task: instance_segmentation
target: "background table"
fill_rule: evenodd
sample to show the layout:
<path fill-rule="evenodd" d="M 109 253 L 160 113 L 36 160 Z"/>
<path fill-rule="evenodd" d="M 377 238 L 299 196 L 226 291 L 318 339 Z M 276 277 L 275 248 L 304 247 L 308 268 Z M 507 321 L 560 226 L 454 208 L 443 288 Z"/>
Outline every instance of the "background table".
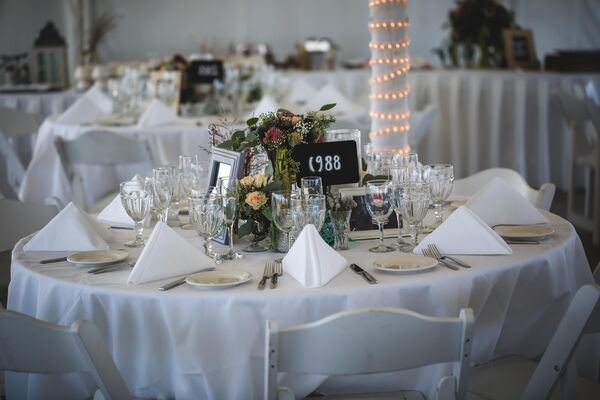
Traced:
<path fill-rule="evenodd" d="M 142 128 L 135 126 L 116 127 L 85 125 L 68 125 L 56 123 L 51 117 L 44 122 L 39 131 L 31 162 L 27 170 L 19 192 L 20 199 L 25 202 L 43 203 L 47 196 L 56 196 L 66 203 L 75 199 L 54 144 L 54 138 L 73 139 L 90 131 L 109 131 L 133 137 L 143 137 L 148 140 L 154 161 L 157 165 L 177 164 L 179 154 L 192 155 L 196 154 L 208 160 L 209 155 L 205 149 L 209 149 L 207 127 L 210 119 L 203 119 L 198 126 L 199 119 L 182 119 L 177 123 L 158 127 Z M 149 176 L 152 166 L 144 165 L 135 165 L 123 167 L 82 166 L 77 169 L 87 186 L 87 204 L 93 204 L 107 194 L 117 190 L 120 182 L 130 179 L 136 173 Z"/>
<path fill-rule="evenodd" d="M 476 316 L 471 361 L 479 363 L 510 354 L 533 357 L 542 353 L 576 290 L 581 286 L 592 282 L 591 272 L 579 239 L 571 225 L 557 216 L 548 215 L 556 234 L 539 245 L 512 245 L 515 254 L 508 256 L 478 256 L 462 257 L 474 267 L 456 272 L 440 266 L 431 271 L 418 274 L 389 274 L 376 271 L 370 266 L 375 256 L 367 251 L 373 242 L 354 242 L 350 250 L 341 253 L 349 260 L 365 267 L 377 277 L 379 284 L 371 286 L 348 268 L 321 289 L 304 289 L 290 276 L 283 274 L 276 290 L 256 291 L 256 284 L 265 262 L 276 257 L 273 253 L 246 254 L 244 259 L 223 263 L 218 269 L 241 269 L 251 272 L 255 278 L 249 283 L 229 290 L 201 291 L 184 285 L 163 293 L 156 289 L 170 279 L 136 286 L 125 284 L 129 270 L 93 275 L 80 268 L 63 263 L 41 265 L 37 262 L 50 254 L 23 252 L 24 239 L 15 247 L 11 271 L 12 277 L 9 289 L 8 308 L 54 323 L 67 325 L 78 319 L 91 320 L 96 324 L 131 392 L 134 396 L 221 399 L 262 399 L 264 332 L 266 319 L 278 320 L 282 326 L 310 322 L 339 311 L 363 307 L 402 307 L 431 316 L 457 316 L 462 307 L 472 307 Z M 391 389 L 414 383 L 418 389 L 431 395 L 434 388 L 429 384 L 450 371 L 449 365 L 437 365 L 403 372 L 361 377 L 283 376 L 283 381 L 304 396 L 324 382 L 324 387 L 351 390 L 355 386 Z M 33 376 L 29 379 L 11 374 L 7 380 L 7 394 L 21 398 L 52 394 L 56 398 L 70 398 L 61 379 L 46 380 Z M 583 352 L 579 371 L 595 376 L 599 362 L 597 342 L 592 342 Z M 190 230 L 179 232 L 196 246 L 201 247 L 200 239 Z M 132 231 L 116 231 L 118 238 L 115 248 L 133 235 Z M 80 387 L 79 397 L 86 397 L 85 388 Z M 134 259 L 139 251 L 129 249 Z"/>
<path fill-rule="evenodd" d="M 0 107 L 12 108 L 40 115 L 42 119 L 62 113 L 65 110 L 82 94 L 73 90 L 65 90 L 67 91 L 51 92 L 27 93 L 0 93 Z"/>

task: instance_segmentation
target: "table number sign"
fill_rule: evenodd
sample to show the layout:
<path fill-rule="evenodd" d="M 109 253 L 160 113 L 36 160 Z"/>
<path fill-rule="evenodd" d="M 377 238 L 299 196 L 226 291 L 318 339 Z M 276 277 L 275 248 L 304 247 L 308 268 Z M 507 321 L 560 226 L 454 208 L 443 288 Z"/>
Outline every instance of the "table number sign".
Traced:
<path fill-rule="evenodd" d="M 190 82 L 195 84 L 204 83 L 212 83 L 216 80 L 223 82 L 224 80 L 224 72 L 223 61 L 217 60 L 205 61 L 207 60 L 197 60 L 192 62 L 188 69 L 188 74 Z"/>
<path fill-rule="evenodd" d="M 356 143 L 355 141 L 341 141 L 313 144 L 302 144 L 296 145 L 293 149 L 292 158 L 296 161 L 300 163 L 300 169 L 297 175 L 297 182 L 300 186 L 300 178 L 307 176 L 321 176 L 324 186 L 343 184 L 355 183 L 359 181 L 359 172 Z"/>

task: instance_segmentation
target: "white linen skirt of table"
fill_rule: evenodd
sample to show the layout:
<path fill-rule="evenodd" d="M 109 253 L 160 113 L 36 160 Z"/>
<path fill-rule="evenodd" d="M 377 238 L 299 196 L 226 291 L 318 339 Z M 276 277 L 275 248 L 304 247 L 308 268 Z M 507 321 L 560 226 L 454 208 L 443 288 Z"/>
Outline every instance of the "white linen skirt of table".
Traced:
<path fill-rule="evenodd" d="M 41 265 L 37 262 L 51 254 L 23 252 L 24 239 L 14 248 L 9 291 L 8 308 L 54 323 L 67 325 L 78 319 L 90 320 L 96 324 L 133 396 L 159 398 L 262 399 L 264 335 L 266 319 L 278 320 L 282 326 L 313 321 L 339 311 L 363 307 L 402 307 L 431 316 L 457 316 L 462 307 L 472 307 L 476 318 L 471 359 L 476 364 L 513 353 L 535 358 L 543 352 L 572 297 L 579 287 L 592 282 L 591 272 L 580 241 L 571 225 L 559 217 L 548 214 L 556 234 L 538 246 L 513 245 L 514 254 L 510 256 L 464 256 L 473 267 L 456 272 L 442 267 L 420 274 L 386 274 L 371 269 L 374 254 L 367 252 L 370 242 L 354 242 L 350 251 L 341 252 L 347 259 L 371 270 L 380 283 L 370 286 L 348 268 L 322 289 L 305 289 L 285 273 L 276 290 L 256 291 L 256 283 L 266 261 L 272 260 L 277 256 L 271 253 L 247 254 L 244 259 L 224 263 L 219 269 L 241 269 L 251 272 L 255 278 L 249 283 L 229 290 L 201 291 L 185 285 L 164 293 L 156 289 L 170 279 L 136 286 L 126 284 L 128 270 L 96 275 L 87 274 L 83 269 L 63 263 Z M 451 371 L 445 364 L 401 372 L 357 377 L 281 376 L 283 383 L 291 387 L 300 395 L 306 395 L 323 383 L 325 388 L 335 390 L 360 388 L 395 389 L 412 385 L 427 394 L 433 394 L 432 382 Z M 58 378 L 9 374 L 7 378 L 7 398 L 36 398 L 42 394 L 56 398 L 84 397 L 88 393 L 82 385 L 77 391 Z M 595 377 L 600 360 L 597 340 L 588 344 L 581 355 L 579 371 Z M 190 230 L 179 232 L 196 246 L 201 247 L 200 239 Z M 132 232 L 116 231 L 118 248 Z M 139 251 L 129 250 L 133 260 Z"/>
<path fill-rule="evenodd" d="M 40 93 L 6 93 L 0 94 L 0 107 L 12 108 L 40 115 L 44 119 L 51 116 L 60 114 L 79 98 L 81 93 L 71 90 L 65 90 L 67 91 Z"/>
<path fill-rule="evenodd" d="M 75 199 L 54 144 L 54 138 L 73 139 L 87 132 L 94 130 L 110 131 L 133 137 L 147 137 L 154 160 L 158 165 L 177 164 L 179 154 L 196 154 L 208 160 L 209 156 L 205 149 L 209 149 L 207 124 L 196 126 L 196 120 L 183 119 L 175 124 L 149 128 L 139 128 L 135 126 L 117 127 L 59 124 L 48 118 L 40 127 L 31 163 L 28 167 L 19 192 L 19 198 L 24 202 L 43 203 L 47 196 L 56 196 L 66 203 Z M 93 204 L 106 195 L 117 190 L 119 183 L 130 178 L 137 173 L 144 175 L 150 174 L 152 166 L 142 165 L 132 165 L 115 167 L 93 166 L 83 166 L 76 168 L 86 184 L 87 204 Z"/>

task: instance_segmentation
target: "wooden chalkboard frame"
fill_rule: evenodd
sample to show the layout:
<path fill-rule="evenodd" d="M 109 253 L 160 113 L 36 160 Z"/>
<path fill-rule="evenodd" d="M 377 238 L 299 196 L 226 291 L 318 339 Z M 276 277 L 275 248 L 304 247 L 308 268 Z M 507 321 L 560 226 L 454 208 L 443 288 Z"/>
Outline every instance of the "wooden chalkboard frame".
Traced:
<path fill-rule="evenodd" d="M 532 31 L 528 29 L 505 29 L 503 33 L 505 52 L 507 63 L 507 67 L 510 69 L 520 68 L 529 69 L 533 69 L 537 68 L 537 59 Z M 517 41 L 525 41 L 526 43 L 528 56 L 524 59 L 520 59 L 514 50 L 515 42 Z"/>

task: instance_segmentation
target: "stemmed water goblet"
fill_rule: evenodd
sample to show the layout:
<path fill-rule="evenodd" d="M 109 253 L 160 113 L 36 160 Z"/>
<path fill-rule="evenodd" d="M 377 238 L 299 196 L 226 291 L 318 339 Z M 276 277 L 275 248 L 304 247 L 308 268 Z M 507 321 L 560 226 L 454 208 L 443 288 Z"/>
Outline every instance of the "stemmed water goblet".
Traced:
<path fill-rule="evenodd" d="M 129 217 L 134 221 L 135 239 L 124 244 L 127 247 L 142 247 L 145 243 L 142 237 L 144 225 L 144 221 L 148 215 L 152 206 L 152 181 L 148 179 L 144 181 L 133 180 L 124 182 L 120 184 L 120 197 L 124 208 Z"/>
<path fill-rule="evenodd" d="M 181 200 L 188 198 L 192 192 L 194 185 L 194 178 L 192 168 L 193 161 L 195 160 L 196 156 L 191 156 L 179 155 L 179 166 L 178 170 L 179 174 L 181 196 Z M 189 229 L 193 226 L 188 223 L 181 224 L 181 229 Z M 180 201 L 180 211 L 182 206 Z"/>
<path fill-rule="evenodd" d="M 275 225 L 281 232 L 287 236 L 287 250 L 291 249 L 292 241 L 291 231 L 294 226 L 293 210 L 291 197 L 282 191 L 274 191 L 271 196 L 271 206 L 273 221 Z"/>
<path fill-rule="evenodd" d="M 400 202 L 402 215 L 409 225 L 409 230 L 411 237 L 411 244 L 405 251 L 412 251 L 417 244 L 419 231 L 419 226 L 426 215 L 431 202 L 430 197 L 430 188 L 429 184 L 422 182 L 418 183 L 414 183 L 404 186 Z"/>
<path fill-rule="evenodd" d="M 213 188 L 206 188 L 206 190 L 199 190 L 188 197 L 190 221 L 200 236 L 204 238 L 204 245 L 206 254 L 210 257 L 214 259 L 216 263 L 220 263 L 221 259 L 212 249 L 212 238 L 221 231 L 223 223 L 223 203 L 222 198 L 211 190 Z"/>
<path fill-rule="evenodd" d="M 452 191 L 454 179 L 453 165 L 447 164 L 432 164 L 426 166 L 424 173 L 426 181 L 430 186 L 431 201 L 434 207 L 435 223 L 434 227 L 439 226 L 443 221 L 443 206 Z"/>
<path fill-rule="evenodd" d="M 180 202 L 181 200 L 185 200 L 186 196 L 184 192 L 181 178 L 182 176 L 178 165 L 168 165 L 164 166 L 170 170 L 170 175 L 172 183 L 173 191 L 171 201 L 168 208 L 168 212 L 167 217 L 171 222 L 172 226 L 179 226 L 182 224 L 179 218 Z"/>
<path fill-rule="evenodd" d="M 301 191 L 302 195 L 320 194 L 321 196 L 323 193 L 323 186 L 321 177 L 317 176 L 309 176 L 301 178 Z"/>
<path fill-rule="evenodd" d="M 229 244 L 229 251 L 220 257 L 224 259 L 229 260 L 244 257 L 235 251 L 233 243 L 233 226 L 236 220 L 238 211 L 238 183 L 236 178 L 218 178 L 218 192 L 221 196 L 223 207 L 224 222 L 226 225 L 228 230 Z"/>
<path fill-rule="evenodd" d="M 168 213 L 173 194 L 173 181 L 171 175 L 171 170 L 167 167 L 159 167 L 154 169 L 153 170 L 153 184 L 152 188 L 153 198 L 153 205 L 157 212 L 160 221 L 167 223 Z"/>
<path fill-rule="evenodd" d="M 384 244 L 384 226 L 388 221 L 389 215 L 391 214 L 393 207 L 392 203 L 393 199 L 392 186 L 391 181 L 387 180 L 373 180 L 368 182 L 367 181 L 366 194 L 365 198 L 367 210 L 372 219 L 378 226 L 380 237 L 380 243 L 376 246 L 369 249 L 370 252 L 379 253 L 391 252 L 396 250 L 392 247 Z"/>

